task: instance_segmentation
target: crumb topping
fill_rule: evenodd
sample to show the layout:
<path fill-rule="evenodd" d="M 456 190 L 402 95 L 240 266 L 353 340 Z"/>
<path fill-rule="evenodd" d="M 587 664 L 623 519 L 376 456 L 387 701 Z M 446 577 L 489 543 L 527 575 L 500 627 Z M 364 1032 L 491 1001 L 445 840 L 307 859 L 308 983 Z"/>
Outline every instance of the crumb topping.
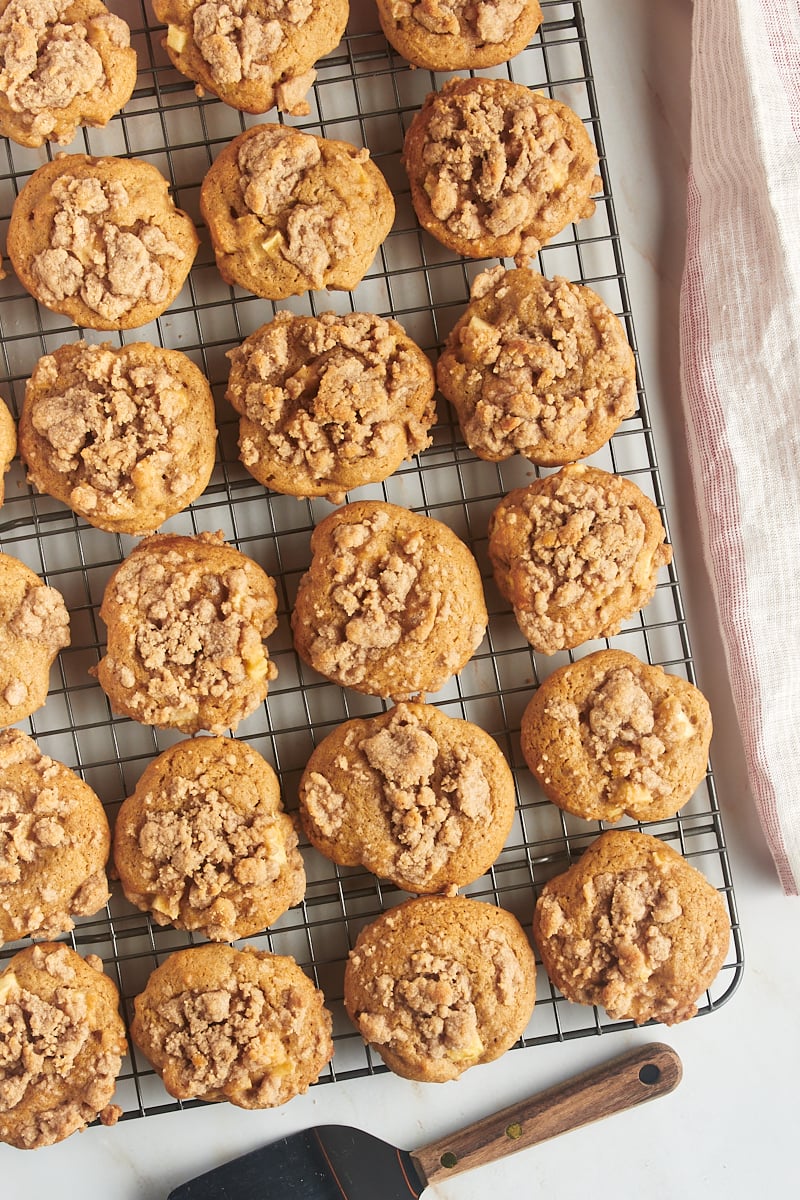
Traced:
<path fill-rule="evenodd" d="M 188 424 L 191 402 L 186 386 L 161 361 L 141 362 L 127 352 L 104 345 L 82 345 L 79 354 L 68 362 L 74 382 L 67 382 L 55 356 L 41 358 L 32 377 L 33 401 L 31 412 L 33 428 L 49 447 L 48 467 L 69 478 L 71 507 L 91 515 L 100 505 L 108 516 L 123 515 L 144 502 L 148 494 L 180 496 L 192 485 L 192 477 L 185 469 L 194 444 Z"/>
<path fill-rule="evenodd" d="M 481 43 L 498 44 L 508 39 L 516 22 L 526 5 L 526 0 L 393 0 L 390 6 L 391 15 L 397 23 L 414 22 L 431 34 L 459 36 L 468 33 Z"/>
<path fill-rule="evenodd" d="M 7 629 L 16 639 L 40 642 L 49 653 L 55 654 L 70 643 L 69 616 L 62 594 L 56 589 L 42 584 L 32 584 L 26 591 L 14 613 L 9 616 Z"/>
<path fill-rule="evenodd" d="M 58 789 L 53 761 L 44 755 L 37 760 L 27 759 L 41 779 L 41 786 L 36 789 L 14 787 L 6 775 L 0 790 L 0 884 L 18 883 L 22 879 L 25 866 L 34 862 L 43 850 L 61 846 L 67 837 L 66 820 L 72 807 L 68 798 Z M 6 742 L 5 734 L 0 742 L 0 768 L 4 773 L 19 761 L 15 744 Z"/>
<path fill-rule="evenodd" d="M 55 305 L 69 297 L 78 296 L 87 307 L 104 319 L 115 321 L 121 319 L 141 300 L 160 305 L 169 294 L 168 260 L 184 260 L 186 255 L 183 249 L 167 237 L 159 225 L 131 216 L 131 196 L 119 180 L 106 182 L 96 177 L 80 177 L 66 174 L 57 178 L 52 185 L 52 194 L 58 202 L 49 248 L 34 256 L 31 267 L 44 304 Z"/>
<path fill-rule="evenodd" d="M 426 938 L 421 947 L 411 952 L 398 976 L 382 972 L 369 982 L 366 1004 L 358 1016 L 359 1030 L 366 1041 L 379 1046 L 385 1045 L 404 1057 L 411 1055 L 437 1060 L 448 1059 L 462 1068 L 480 1060 L 485 1051 L 478 1008 L 488 1003 L 507 1004 L 522 985 L 522 971 L 513 951 L 500 931 L 491 931 L 483 952 L 494 968 L 494 985 L 490 996 L 476 994 L 472 974 L 464 962 L 442 948 L 429 945 Z M 351 957 L 357 967 L 360 957 L 357 950 Z"/>
<path fill-rule="evenodd" d="M 138 846 L 146 861 L 144 865 L 156 922 L 165 924 L 179 915 L 184 905 L 203 916 L 205 933 L 213 940 L 233 941 L 236 937 L 237 906 L 230 892 L 242 888 L 246 892 L 265 887 L 279 878 L 298 842 L 291 818 L 262 804 L 245 809 L 234 802 L 234 782 L 219 790 L 205 771 L 192 779 L 183 774 L 161 781 L 160 802 L 170 805 L 165 811 L 147 810 L 154 797 L 144 798 L 145 815 L 138 832 Z"/>
<path fill-rule="evenodd" d="M 124 691 L 137 690 L 128 700 L 136 706 L 140 721 L 157 724 L 198 713 L 225 713 L 226 721 L 212 720 L 205 728 L 218 733 L 252 710 L 253 696 L 263 699 L 263 681 L 276 675 L 262 642 L 276 626 L 274 588 L 257 586 L 243 562 L 215 569 L 214 548 L 223 546 L 222 534 L 199 534 L 197 541 L 202 552 L 191 558 L 177 546 L 157 554 L 145 553 L 131 555 L 115 573 L 110 601 L 127 609 L 126 626 L 133 626 L 130 662 L 107 656 L 106 669 Z"/>
<path fill-rule="evenodd" d="M 274 83 L 275 75 L 272 59 L 286 41 L 286 26 L 302 27 L 313 13 L 313 0 L 207 0 L 195 8 L 192 14 L 193 39 L 201 55 L 206 62 L 212 79 L 223 88 L 244 80 Z M 310 80 L 304 74 L 302 96 L 315 77 L 312 71 Z"/>
<path fill-rule="evenodd" d="M 303 322 L 281 311 L 256 340 L 250 339 L 230 355 L 242 383 L 241 412 L 264 430 L 267 446 L 284 466 L 291 466 L 318 479 L 336 479 L 337 469 L 352 467 L 363 459 L 388 455 L 399 440 L 403 441 L 407 458 L 425 448 L 430 442 L 426 425 L 408 408 L 409 401 L 429 380 L 414 349 L 404 344 L 394 323 L 369 314 L 355 313 L 338 316 L 332 312 Z M 263 455 L 253 438 L 242 438 L 242 462 L 252 467 Z M 332 500 L 341 504 L 345 493 L 332 488 Z"/>
<path fill-rule="evenodd" d="M 669 770 L 670 758 L 695 732 L 691 719 L 677 697 L 668 695 L 654 701 L 629 668 L 621 668 L 609 672 L 600 686 L 590 694 L 581 710 L 573 703 L 556 700 L 548 705 L 548 715 L 557 720 L 577 722 L 585 751 L 603 773 L 603 794 L 627 805 L 644 796 L 669 796 L 674 789 Z"/>
<path fill-rule="evenodd" d="M 75 0 L 10 0 L 0 15 L 0 89 L 12 110 L 20 115 L 33 132 L 46 137 L 57 125 L 58 111 L 68 108 L 77 98 L 109 86 L 101 57 L 92 42 L 100 32 L 117 48 L 127 48 L 130 44 L 130 31 L 125 22 L 111 13 L 104 12 L 78 20 L 68 21 L 67 14 Z"/>
<path fill-rule="evenodd" d="M 323 159 L 319 139 L 283 126 L 265 126 L 241 145 L 238 155 L 240 185 L 246 205 L 267 227 L 279 253 L 311 281 L 312 288 L 322 288 L 327 270 L 352 249 L 352 232 L 345 209 L 332 209 L 329 204 L 303 202 L 295 195 L 301 184 Z M 370 153 L 365 149 L 360 151 L 355 161 L 364 162 Z M 272 232 L 280 214 L 281 230 Z"/>
<path fill-rule="evenodd" d="M 583 885 L 584 907 L 579 918 L 573 918 L 557 896 L 546 893 L 541 897 L 539 917 L 542 935 L 551 942 L 551 953 L 569 973 L 581 1002 L 603 1004 L 612 1020 L 628 1017 L 649 1003 L 669 1012 L 678 1002 L 661 998 L 657 978 L 660 969 L 670 956 L 674 944 L 669 925 L 682 916 L 679 888 L 667 871 L 656 876 L 639 867 L 612 873 L 604 873 L 588 878 Z M 587 913 L 591 923 L 587 930 Z"/>
<path fill-rule="evenodd" d="M 586 640 L 585 629 L 619 619 L 620 613 L 608 607 L 617 593 L 640 597 L 652 594 L 657 569 L 670 558 L 671 549 L 660 541 L 654 548 L 640 504 L 647 500 L 621 487 L 617 476 L 608 476 L 610 482 L 585 468 L 567 469 L 546 480 L 553 485 L 545 490 L 522 489 L 516 503 L 501 505 L 494 531 L 494 563 L 501 574 L 510 567 L 514 581 L 504 581 L 515 590 L 518 586 L 525 606 L 530 606 L 537 648 L 548 654 L 573 643 L 578 630 Z M 514 549 L 506 556 L 506 538 Z"/>
<path fill-rule="evenodd" d="M 34 1110 L 17 1132 L 19 1144 L 29 1149 L 61 1140 L 94 1118 L 112 1095 L 121 1063 L 120 1053 L 94 1053 L 94 1036 L 86 990 L 77 985 L 75 970 L 69 965 L 67 948 L 63 946 L 45 955 L 38 946 L 33 962 L 59 982 L 50 1000 L 22 987 L 10 969 L 0 976 L 0 1114 L 13 1115 L 29 1096 L 43 1093 L 54 1096 L 56 1104 L 41 1111 Z M 92 1072 L 85 1078 L 85 1060 L 92 1053 Z"/>
<path fill-rule="evenodd" d="M 491 809 L 491 793 L 479 757 L 463 746 L 456 747 L 449 753 L 443 753 L 435 739 L 424 729 L 418 717 L 402 703 L 395 711 L 390 722 L 376 734 L 363 740 L 358 747 L 380 779 L 383 805 L 388 813 L 392 835 L 397 844 L 395 859 L 398 870 L 411 881 L 421 884 L 444 865 L 453 851 L 459 846 L 470 823 L 488 820 Z"/>
<path fill-rule="evenodd" d="M 510 95 L 503 89 L 501 100 L 489 86 L 443 96 L 432 108 L 422 153 L 423 187 L 434 215 L 456 238 L 476 241 L 484 237 L 501 238 L 524 226 L 546 221 L 580 155 L 571 144 L 566 122 L 545 98 L 524 88 Z M 517 257 L 521 263 L 537 252 L 541 243 L 531 235 L 524 238 Z"/>
<path fill-rule="evenodd" d="M 442 615 L 442 595 L 438 590 L 422 591 L 420 583 L 425 560 L 425 540 L 419 530 L 398 530 L 388 546 L 380 536 L 390 523 L 389 515 L 379 509 L 360 522 L 339 524 L 333 533 L 332 581 L 331 598 L 338 612 L 335 624 L 319 630 L 314 643 L 315 658 L 323 665 L 323 673 L 339 676 L 346 685 L 358 683 L 368 675 L 371 664 L 399 644 L 405 634 L 422 644 L 429 636 L 437 616 Z M 409 603 L 413 592 L 413 612 Z"/>
<path fill-rule="evenodd" d="M 301 1040 L 307 1033 L 308 1004 L 300 989 L 289 984 L 270 995 L 254 982 L 232 978 L 227 984 L 208 991 L 182 991 L 162 1005 L 150 1031 L 157 1054 L 170 1057 L 163 1074 L 166 1085 L 182 1096 L 201 1096 L 216 1092 L 235 1093 L 237 1102 L 246 1107 L 266 1107 L 281 1103 L 286 1096 L 294 1063 L 301 1052 Z"/>
<path fill-rule="evenodd" d="M 104 904 L 108 897 L 107 879 L 102 867 L 84 879 L 75 893 L 64 894 L 63 885 L 46 873 L 30 896 L 29 891 L 48 851 L 57 850 L 62 853 L 75 848 L 87 836 L 76 822 L 80 806 L 67 787 L 59 786 L 64 768 L 50 757 L 41 753 L 33 739 L 12 728 L 0 733 L 0 888 L 21 885 L 24 891 L 18 890 L 13 903 L 8 897 L 2 901 L 2 907 L 12 928 L 21 931 L 35 931 L 38 936 L 53 936 L 73 927 L 72 914 L 93 914 Z"/>
<path fill-rule="evenodd" d="M 549 449 L 572 448 L 594 438 L 598 425 L 630 416 L 637 405 L 633 360 L 619 322 L 598 297 L 562 278 L 533 277 L 530 294 L 521 295 L 505 281 L 506 271 L 501 267 L 486 273 L 491 279 L 479 278 L 473 291 L 473 302 L 487 297 L 470 318 L 460 326 L 451 347 L 457 364 L 462 368 L 457 381 L 458 393 L 453 396 L 468 445 L 490 458 L 504 458 L 518 451 L 535 458 L 543 449 L 549 462 Z M 573 453 L 559 461 L 583 456 Z M 470 402 L 458 404 L 462 396 Z"/>

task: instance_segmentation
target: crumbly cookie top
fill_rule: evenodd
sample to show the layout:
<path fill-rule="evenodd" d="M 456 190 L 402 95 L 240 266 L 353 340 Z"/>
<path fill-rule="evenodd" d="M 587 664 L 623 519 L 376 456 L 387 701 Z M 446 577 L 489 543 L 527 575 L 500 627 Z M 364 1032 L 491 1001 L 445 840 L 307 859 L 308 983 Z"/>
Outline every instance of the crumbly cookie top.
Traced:
<path fill-rule="evenodd" d="M 19 643 L 38 643 L 48 656 L 54 656 L 70 643 L 69 615 L 63 597 L 57 589 L 38 583 L 32 583 L 26 589 L 15 611 L 9 615 L 4 629 L 0 627 L 0 648 L 4 653 L 6 669 L 15 665 L 18 672 L 6 680 L 2 698 L 11 708 L 24 704 L 28 698 L 30 686 L 23 671 L 29 664 L 26 660 L 24 648 Z"/>
<path fill-rule="evenodd" d="M 32 958 L 33 966 L 46 972 L 56 984 L 49 999 L 23 988 L 11 968 L 0 975 L 0 1113 L 10 1113 L 30 1095 L 41 1092 L 63 1098 L 53 1107 L 38 1112 L 35 1107 L 20 1133 L 19 1144 L 32 1148 L 56 1142 L 82 1126 L 104 1108 L 113 1091 L 121 1063 L 120 1055 L 109 1050 L 95 1055 L 92 1046 L 93 1028 L 87 991 L 80 986 L 66 945 L 48 951 L 36 946 Z M 76 1066 L 87 1053 L 93 1054 L 91 1075 L 81 1088 L 75 1086 Z M 121 1110 L 100 1114 L 105 1123 L 113 1123 Z M 87 956 L 86 963 L 102 971 L 102 964 L 96 956 Z"/>
<path fill-rule="evenodd" d="M 620 619 L 625 605 L 608 612 L 608 601 L 617 594 L 638 598 L 652 595 L 657 568 L 670 560 L 671 550 L 659 539 L 654 547 L 645 515 L 651 502 L 625 479 L 578 465 L 546 478 L 544 488 L 521 488 L 510 503 L 501 502 L 493 533 L 497 537 L 495 562 L 502 564 L 502 541 L 507 536 L 513 543 L 513 571 L 516 580 L 525 582 L 517 608 L 519 618 L 535 625 L 536 647 L 548 654 L 589 636 L 595 636 Z"/>
<path fill-rule="evenodd" d="M 632 415 L 636 405 L 634 362 L 620 323 L 595 294 L 560 277 L 550 280 L 526 271 L 525 279 L 499 266 L 476 277 L 472 290 L 473 303 L 486 298 L 484 305 L 475 304 L 448 343 L 449 350 L 465 372 L 451 387 L 466 440 L 472 448 L 491 457 L 505 457 L 517 451 L 551 464 L 584 456 L 574 450 L 591 437 L 593 450 L 596 428 Z M 530 280 L 530 289 L 515 286 Z M 563 447 L 567 457 L 557 457 Z"/>
<path fill-rule="evenodd" d="M 562 189 L 579 157 L 568 138 L 568 128 L 560 112 L 543 97 L 523 88 L 496 92 L 490 85 L 452 93 L 442 92 L 431 108 L 422 155 L 422 184 L 434 215 L 454 237 L 474 242 L 486 237 L 500 238 L 530 224 L 536 215 L 542 216 L 556 193 Z M 523 238 L 517 258 L 521 264 L 538 251 L 541 243 L 531 235 Z"/>
<path fill-rule="evenodd" d="M 323 160 L 320 139 L 283 126 L 265 125 L 242 143 L 238 153 L 239 181 L 245 203 L 252 212 L 271 228 L 285 208 L 289 213 L 281 222 L 281 230 L 268 234 L 280 254 L 310 280 L 312 288 L 322 288 L 327 270 L 352 249 L 353 236 L 346 208 L 333 206 L 332 202 L 299 202 L 294 195 L 300 184 Z M 363 149 L 350 161 L 367 162 L 369 150 Z"/>
<path fill-rule="evenodd" d="M 334 475 L 339 461 L 351 466 L 366 458 L 380 457 L 390 452 L 399 435 L 405 439 L 408 457 L 429 445 L 427 427 L 405 406 L 429 377 L 420 369 L 419 354 L 401 340 L 401 331 L 393 322 L 365 313 L 344 314 L 324 313 L 317 319 L 299 319 L 281 311 L 258 335 L 230 353 L 241 389 L 236 405 L 243 414 L 263 428 L 270 455 L 324 480 Z M 253 466 L 262 456 L 258 444 L 245 436 L 240 445 L 244 465 Z M 332 502 L 342 503 L 344 492 L 332 491 Z"/>
<path fill-rule="evenodd" d="M 73 807 L 70 797 L 58 787 L 61 768 L 54 760 L 40 752 L 34 741 L 15 730 L 7 730 L 0 733 L 0 867 L 0 885 L 20 882 L 26 864 L 32 863 L 43 849 L 61 846 L 67 837 L 66 819 Z M 13 769 L 24 763 L 35 773 L 37 784 L 36 788 L 16 786 Z"/>
<path fill-rule="evenodd" d="M 212 79 L 224 88 L 245 79 L 273 83 L 275 74 L 270 60 L 287 39 L 286 26 L 298 28 L 307 22 L 313 11 L 313 0 L 206 0 L 195 7 L 191 15 L 194 42 L 208 66 Z M 177 49 L 176 33 L 171 44 Z"/>
<path fill-rule="evenodd" d="M 657 796 L 668 796 L 675 790 L 670 769 L 671 756 L 696 733 L 690 718 L 677 696 L 667 695 L 655 702 L 629 667 L 610 671 L 599 686 L 590 693 L 581 708 L 573 701 L 553 696 L 547 703 L 547 714 L 554 722 L 579 726 L 581 739 L 587 754 L 603 772 L 603 794 L 613 796 L 628 805 Z"/>
<path fill-rule="evenodd" d="M 489 930 L 480 951 L 493 968 L 493 994 L 475 995 L 473 976 L 465 962 L 433 936 L 426 938 L 421 948 L 410 952 L 395 974 L 381 973 L 368 982 L 361 976 L 367 995 L 363 1010 L 358 1015 L 358 1025 L 364 1039 L 379 1046 L 385 1045 L 404 1057 L 410 1054 L 434 1060 L 447 1059 L 463 1067 L 479 1060 L 485 1049 L 477 1004 L 508 1005 L 522 987 L 523 975 L 519 962 L 504 934 L 498 930 Z M 372 947 L 366 946 L 351 953 L 351 963 L 358 970 L 363 956 L 369 957 Z"/>
<path fill-rule="evenodd" d="M 419 623 L 416 640 L 422 643 L 432 628 L 442 596 L 438 591 L 421 594 L 418 586 L 425 562 L 425 540 L 419 529 L 398 530 L 388 546 L 380 546 L 378 537 L 390 524 L 390 514 L 376 509 L 359 522 L 338 524 L 333 533 L 333 588 L 330 596 L 337 608 L 341 636 L 327 648 L 334 661 L 334 669 L 345 683 L 357 683 L 366 677 L 373 661 L 400 642 L 408 624 L 406 601 L 414 588 L 416 601 L 429 616 Z"/>
<path fill-rule="evenodd" d="M 460 36 L 465 30 L 482 43 L 498 44 L 507 40 L 513 30 L 515 23 L 526 6 L 528 0 L 390 0 L 390 14 L 398 24 L 408 21 L 416 23 L 431 34 Z"/>
<path fill-rule="evenodd" d="M 49 448 L 48 467 L 71 478 L 71 506 L 90 515 L 99 505 L 108 516 L 127 513 L 138 496 L 151 491 L 181 496 L 191 485 L 194 478 L 185 470 L 193 443 L 186 422 L 190 400 L 185 385 L 157 356 L 147 363 L 105 345 L 82 345 L 79 356 L 70 360 L 70 366 L 81 375 L 80 382 L 64 385 L 57 356 L 48 355 L 40 359 L 31 378 L 31 388 L 37 393 L 32 411 L 32 426 Z"/>
<path fill-rule="evenodd" d="M 186 253 L 179 245 L 168 238 L 158 224 L 146 220 L 131 211 L 132 199 L 121 181 L 63 174 L 54 180 L 51 193 L 58 202 L 49 247 L 34 256 L 30 267 L 44 304 L 55 305 L 77 295 L 88 308 L 106 320 L 118 321 L 143 299 L 153 304 L 164 303 L 170 292 L 168 260 L 185 261 Z"/>
<path fill-rule="evenodd" d="M 15 728 L 0 733 L 0 886 L 23 885 L 13 902 L 4 900 L 9 927 L 20 932 L 36 931 L 37 936 L 54 936 L 73 927 L 72 913 L 95 913 L 108 899 L 107 879 L 102 865 L 83 879 L 71 881 L 67 889 L 57 878 L 48 878 L 46 872 L 35 885 L 31 877 L 43 855 L 56 848 L 61 854 L 95 840 L 80 819 L 80 800 L 71 793 L 68 780 L 72 777 L 62 765 L 40 751 L 34 740 Z"/>
<path fill-rule="evenodd" d="M 181 1096 L 200 1096 L 224 1091 L 246 1107 L 266 1107 L 280 1104 L 291 1093 L 291 1076 L 303 1054 L 303 1042 L 308 1033 L 308 999 L 299 986 L 291 984 L 276 989 L 274 994 L 257 983 L 234 975 L 212 990 L 184 990 L 159 1006 L 157 1018 L 147 1030 L 157 1055 L 170 1057 L 164 1072 L 165 1083 Z"/>
<path fill-rule="evenodd" d="M 235 941 L 237 908 L 229 894 L 231 888 L 258 889 L 278 879 L 298 841 L 290 818 L 264 804 L 245 809 L 233 801 L 234 775 L 229 786 L 219 790 L 204 771 L 193 777 L 182 774 L 161 781 L 161 803 L 169 803 L 169 809 L 147 811 L 148 797 L 144 797 L 145 817 L 136 836 L 154 898 L 152 906 L 157 920 L 167 921 L 178 916 L 183 902 L 202 914 L 213 908 L 213 922 L 203 928 L 213 940 Z M 229 765 L 232 772 L 240 765 L 236 757 L 229 756 Z"/>
<path fill-rule="evenodd" d="M 205 727 L 216 733 L 241 719 L 254 693 L 276 673 L 261 640 L 275 629 L 275 592 L 270 580 L 259 572 L 254 580 L 243 556 L 225 546 L 222 534 L 200 533 L 185 550 L 182 540 L 170 547 L 154 541 L 144 541 L 113 575 L 104 604 L 126 608 L 125 629 L 133 628 L 132 643 L 122 647 L 126 656 L 117 661 L 109 651 L 104 669 L 124 689 L 138 689 L 134 697 L 138 718 L 152 724 L 168 723 L 184 729 L 186 719 L 210 705 L 219 716 Z M 235 556 L 220 564 L 213 555 L 218 547 Z"/>
<path fill-rule="evenodd" d="M 649 983 L 672 953 L 673 939 L 669 925 L 683 915 L 679 885 L 666 864 L 658 873 L 635 867 L 588 876 L 581 885 L 584 903 L 579 917 L 571 915 L 568 904 L 557 896 L 545 893 L 540 900 L 539 925 L 542 936 L 550 940 L 549 957 L 565 962 L 577 988 L 589 985 L 592 993 L 586 996 L 589 1002 L 599 999 L 612 1019 L 628 1017 L 640 1008 L 642 997 L 650 995 L 668 1011 L 678 1003 L 668 997 L 659 1000 L 658 982 Z"/>
<path fill-rule="evenodd" d="M 457 745 L 444 752 L 414 712 L 406 704 L 399 704 L 382 730 L 354 743 L 379 779 L 380 801 L 389 818 L 391 835 L 396 844 L 394 859 L 397 871 L 410 882 L 422 885 L 446 863 L 453 851 L 461 845 L 466 829 L 491 815 L 491 792 L 480 757 L 466 746 Z M 303 801 L 311 817 L 329 837 L 341 827 L 346 803 L 344 796 L 334 791 L 325 776 L 315 771 L 309 777 Z"/>
<path fill-rule="evenodd" d="M 12 110 L 22 116 L 33 134 L 48 136 L 57 124 L 59 110 L 65 109 L 77 99 L 107 84 L 102 58 L 91 44 L 92 33 L 101 30 L 112 45 L 125 50 L 130 44 L 130 31 L 124 20 L 104 10 L 81 20 L 68 21 L 67 14 L 75 0 L 10 0 L 0 15 L 0 89 Z"/>

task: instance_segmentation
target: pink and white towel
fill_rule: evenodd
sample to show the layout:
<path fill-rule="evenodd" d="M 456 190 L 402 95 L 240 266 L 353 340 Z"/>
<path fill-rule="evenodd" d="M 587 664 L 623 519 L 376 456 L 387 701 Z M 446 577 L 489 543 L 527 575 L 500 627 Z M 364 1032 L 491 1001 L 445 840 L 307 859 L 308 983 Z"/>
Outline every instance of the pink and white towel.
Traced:
<path fill-rule="evenodd" d="M 796 0 L 694 0 L 692 84 L 692 146 L 688 198 L 688 240 L 681 313 L 681 369 L 692 469 L 704 547 L 717 602 L 737 711 L 747 757 L 749 781 L 785 893 L 800 894 L 800 3 Z"/>

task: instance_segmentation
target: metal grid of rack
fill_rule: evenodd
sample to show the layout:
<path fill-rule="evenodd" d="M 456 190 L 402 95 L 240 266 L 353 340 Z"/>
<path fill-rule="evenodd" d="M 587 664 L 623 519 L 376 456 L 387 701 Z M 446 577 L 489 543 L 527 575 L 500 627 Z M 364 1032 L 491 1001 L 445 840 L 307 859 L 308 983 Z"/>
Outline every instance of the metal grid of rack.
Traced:
<path fill-rule="evenodd" d="M 489 263 L 462 260 L 420 232 L 400 159 L 404 132 L 428 91 L 443 81 L 425 70 L 413 70 L 386 45 L 372 5 L 354 0 L 348 30 L 339 48 L 319 64 L 308 117 L 285 120 L 313 133 L 367 146 L 395 193 L 396 223 L 364 280 L 353 293 L 312 293 L 275 305 L 223 284 L 197 209 L 200 181 L 219 150 L 247 126 L 276 116 L 248 117 L 204 95 L 173 70 L 161 43 L 163 34 L 141 0 L 125 0 L 114 7 L 130 24 L 139 60 L 137 87 L 125 110 L 103 130 L 82 130 L 68 151 L 143 157 L 169 177 L 177 203 L 194 218 L 202 234 L 202 247 L 186 285 L 169 310 L 153 324 L 119 335 L 83 332 L 88 341 L 148 341 L 184 351 L 206 372 L 218 400 L 218 465 L 202 498 L 162 528 L 182 534 L 215 529 L 274 575 L 279 594 L 279 627 L 268 644 L 279 674 L 264 705 L 235 731 L 276 767 L 289 811 L 296 806 L 296 783 L 313 746 L 343 719 L 379 712 L 383 702 L 341 689 L 310 672 L 294 654 L 288 621 L 298 580 L 308 564 L 310 532 L 331 507 L 324 501 L 301 501 L 267 492 L 238 464 L 236 418 L 224 399 L 228 351 L 282 307 L 297 313 L 369 311 L 395 318 L 433 357 L 467 303 L 472 278 Z M 536 469 L 519 457 L 497 465 L 477 459 L 463 444 L 455 420 L 442 400 L 432 446 L 380 486 L 362 488 L 348 497 L 384 499 L 439 518 L 470 544 L 483 573 L 490 622 L 486 640 L 461 674 L 431 700 L 449 714 L 475 721 L 496 738 L 513 768 L 519 797 L 513 831 L 493 868 L 466 891 L 512 910 L 528 927 L 540 885 L 574 860 L 603 827 L 562 813 L 539 793 L 519 751 L 519 721 L 534 686 L 564 662 L 610 643 L 695 682 L 676 565 L 665 570 L 653 601 L 612 639 L 546 658 L 533 653 L 493 583 L 487 553 L 487 518 L 503 494 L 533 478 Z M 72 643 L 57 659 L 47 703 L 24 726 L 44 751 L 77 770 L 103 799 L 111 818 L 150 760 L 178 737 L 116 716 L 89 671 L 103 653 L 104 631 L 97 615 L 106 581 L 135 540 L 93 529 L 51 498 L 31 492 L 18 460 L 12 466 L 0 519 L 0 548 L 21 559 L 64 594 L 71 615 Z M 540 252 L 539 270 L 590 285 L 618 314 L 637 348 L 580 2 L 543 3 L 544 22 L 531 45 L 507 65 L 481 74 L 511 78 L 567 102 L 584 120 L 599 151 L 603 188 L 594 217 L 566 230 Z M 322 989 L 334 1014 L 335 1056 L 320 1082 L 332 1082 L 384 1069 L 348 1022 L 341 1000 L 345 957 L 364 923 L 405 896 L 361 869 L 339 869 L 304 845 L 308 884 L 305 900 L 250 943 L 294 956 Z M 79 922 L 69 940 L 81 952 L 99 954 L 120 988 L 126 1019 L 149 973 L 170 951 L 192 944 L 192 935 L 154 925 L 124 900 L 117 886 L 106 911 Z M 726 900 L 733 927 L 729 956 L 699 1011 L 708 1014 L 728 1000 L 742 975 L 743 955 L 725 842 L 712 772 L 679 816 L 640 827 L 668 841 L 711 880 Z M 0 284 L 0 392 L 18 416 L 28 376 L 40 356 L 80 336 L 75 327 L 35 303 L 10 273 Z M 591 462 L 630 477 L 659 505 L 669 531 L 644 389 L 639 385 L 639 408 Z M 535 1012 L 520 1047 L 627 1029 L 600 1010 L 567 1004 L 540 968 Z M 180 1107 L 133 1047 L 120 1079 L 116 1100 L 129 1118 Z M 27 150 L 6 141 L 0 147 L 0 243 L 18 190 L 54 149 Z M 0 963 L 19 946 L 5 946 Z"/>

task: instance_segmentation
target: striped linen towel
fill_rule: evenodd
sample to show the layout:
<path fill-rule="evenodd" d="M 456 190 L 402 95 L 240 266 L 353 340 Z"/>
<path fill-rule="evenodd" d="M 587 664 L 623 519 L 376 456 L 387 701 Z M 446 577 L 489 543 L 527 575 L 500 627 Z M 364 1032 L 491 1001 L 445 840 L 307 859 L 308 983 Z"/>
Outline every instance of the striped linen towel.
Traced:
<path fill-rule="evenodd" d="M 747 759 L 749 782 L 785 893 L 800 894 L 800 3 L 796 0 L 695 0 L 693 18 L 691 163 L 688 193 L 688 243 L 681 301 L 681 371 L 691 464 L 704 549 L 718 608 L 734 696 Z"/>

